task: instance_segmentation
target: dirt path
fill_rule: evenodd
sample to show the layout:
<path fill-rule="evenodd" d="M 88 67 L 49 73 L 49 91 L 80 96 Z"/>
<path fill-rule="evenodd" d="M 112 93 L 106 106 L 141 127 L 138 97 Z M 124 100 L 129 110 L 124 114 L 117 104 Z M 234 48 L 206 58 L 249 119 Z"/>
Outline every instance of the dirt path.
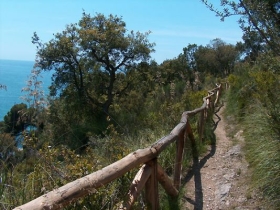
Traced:
<path fill-rule="evenodd" d="M 186 182 L 186 191 L 184 199 L 185 201 L 184 205 L 185 209 L 205 210 L 232 209 L 242 210 L 249 209 L 262 209 L 257 206 L 256 195 L 248 190 L 248 164 L 245 159 L 244 153 L 242 151 L 244 140 L 242 136 L 242 131 L 235 132 L 235 135 L 231 138 L 228 137 L 226 133 L 229 129 L 224 119 L 223 115 L 224 107 L 222 107 L 220 111 L 217 113 L 220 118 L 214 117 L 215 122 L 218 122 L 215 132 L 216 138 L 216 145 L 210 146 L 205 156 L 194 159 L 192 169 L 186 176 L 184 181 Z"/>

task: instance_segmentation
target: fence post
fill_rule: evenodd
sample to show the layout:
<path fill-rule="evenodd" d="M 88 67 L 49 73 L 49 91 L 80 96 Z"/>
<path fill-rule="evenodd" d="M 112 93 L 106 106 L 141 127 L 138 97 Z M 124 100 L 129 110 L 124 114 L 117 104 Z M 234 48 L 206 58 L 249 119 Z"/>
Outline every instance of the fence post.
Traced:
<path fill-rule="evenodd" d="M 145 190 L 147 205 L 148 209 L 155 210 L 159 209 L 159 199 L 158 190 L 157 171 L 157 158 L 155 158 L 147 163 L 152 169 L 151 175 L 150 176 L 147 181 L 145 185 Z"/>
<path fill-rule="evenodd" d="M 187 131 L 187 135 L 189 140 L 191 141 L 192 147 L 193 156 L 196 157 L 198 154 L 196 146 L 195 138 L 194 137 L 191 126 L 190 125 L 188 121 L 187 123 L 187 127 L 186 125 Z"/>
<path fill-rule="evenodd" d="M 214 104 L 215 106 L 218 102 L 220 97 L 221 91 L 221 83 L 218 87 L 218 89 L 216 93 L 216 98 Z"/>
<path fill-rule="evenodd" d="M 135 177 L 131 185 L 128 193 L 128 197 L 127 201 L 124 206 L 124 209 L 128 210 L 132 208 L 132 206 L 137 199 L 141 191 L 144 187 L 146 182 L 150 176 L 152 172 L 152 168 L 149 165 L 145 164 L 144 164 L 138 172 Z"/>
<path fill-rule="evenodd" d="M 186 128 L 179 133 L 179 137 L 176 142 L 176 156 L 174 170 L 174 185 L 177 190 L 178 190 L 181 184 L 181 178 L 182 164 L 184 149 L 184 142 L 185 140 Z"/>
<path fill-rule="evenodd" d="M 198 124 L 197 128 L 199 137 L 199 141 L 202 142 L 204 138 L 204 129 L 205 117 L 207 113 L 206 114 L 206 109 L 204 109 L 200 111 L 200 115 L 198 120 Z"/>

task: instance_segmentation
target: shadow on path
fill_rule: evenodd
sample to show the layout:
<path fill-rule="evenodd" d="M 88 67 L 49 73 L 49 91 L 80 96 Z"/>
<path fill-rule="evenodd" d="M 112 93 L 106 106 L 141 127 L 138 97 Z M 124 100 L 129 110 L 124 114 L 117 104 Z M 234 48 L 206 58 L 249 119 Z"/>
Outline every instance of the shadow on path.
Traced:
<path fill-rule="evenodd" d="M 193 157 L 193 163 L 192 170 L 188 172 L 188 173 L 183 180 L 183 184 L 185 184 L 190 181 L 190 180 L 194 175 L 195 189 L 195 200 L 190 199 L 192 198 L 185 197 L 186 201 L 192 204 L 193 205 L 195 210 L 202 210 L 203 208 L 203 193 L 201 175 L 200 171 L 203 166 L 204 166 L 208 159 L 215 155 L 216 150 L 216 146 L 215 145 L 211 145 L 211 149 L 210 152 L 199 161 L 199 158 L 197 157 Z"/>
<path fill-rule="evenodd" d="M 211 149 L 208 154 L 206 154 L 200 161 L 197 152 L 196 147 L 197 146 L 193 145 L 193 162 L 192 171 L 191 169 L 183 179 L 182 182 L 183 186 L 184 185 L 190 181 L 192 177 L 194 177 L 195 189 L 195 196 L 194 200 L 186 196 L 184 198 L 185 200 L 194 206 L 194 210 L 203 210 L 203 192 L 201 174 L 200 169 L 204 166 L 208 159 L 212 157 L 216 152 L 216 146 L 214 143 L 212 146 L 211 144 Z M 214 123 L 213 133 L 216 128 L 221 119 L 216 113 L 219 111 L 219 108 L 218 111 L 214 113 L 217 117 L 219 121 L 215 122 Z M 213 134 L 213 139 L 217 137 Z M 216 142 L 216 139 L 214 139 L 214 142 Z"/>

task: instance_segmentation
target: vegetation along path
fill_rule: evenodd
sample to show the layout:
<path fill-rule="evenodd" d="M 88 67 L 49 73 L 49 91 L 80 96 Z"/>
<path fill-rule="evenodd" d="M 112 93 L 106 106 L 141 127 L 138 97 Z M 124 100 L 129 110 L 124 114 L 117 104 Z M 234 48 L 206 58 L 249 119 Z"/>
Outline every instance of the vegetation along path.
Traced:
<path fill-rule="evenodd" d="M 187 174 L 184 181 L 186 182 L 186 192 L 184 196 L 185 203 L 184 204 L 185 209 L 191 209 L 200 210 L 205 209 L 209 210 L 226 209 L 236 209 L 240 210 L 251 209 L 261 209 L 258 205 L 258 198 L 257 194 L 250 191 L 248 181 L 250 177 L 247 163 L 243 152 L 244 140 L 242 136 L 243 131 L 241 130 L 234 132 L 235 129 L 226 124 L 223 115 L 224 107 L 222 107 L 214 118 L 217 126 L 215 130 L 216 141 L 216 145 L 211 145 L 203 156 L 198 158 L 194 158 L 192 170 Z M 230 138 L 227 133 L 234 133 Z"/>

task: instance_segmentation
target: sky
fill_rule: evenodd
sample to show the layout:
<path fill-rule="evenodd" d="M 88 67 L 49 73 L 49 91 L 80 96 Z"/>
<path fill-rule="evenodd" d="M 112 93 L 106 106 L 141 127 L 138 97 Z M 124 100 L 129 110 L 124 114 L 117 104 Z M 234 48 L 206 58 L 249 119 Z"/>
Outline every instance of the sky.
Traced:
<path fill-rule="evenodd" d="M 167 59 L 172 59 L 178 56 L 188 44 L 207 45 L 212 39 L 219 38 L 227 43 L 232 44 L 242 40 L 242 32 L 238 25 L 236 17 L 228 18 L 223 22 L 199 0 L 0 0 L 0 59 L 34 61 L 36 56 L 36 47 L 31 42 L 31 37 L 35 31 L 43 42 L 47 42 L 51 40 L 55 34 L 64 30 L 67 24 L 78 23 L 82 16 L 83 10 L 93 16 L 97 13 L 101 13 L 107 16 L 111 14 L 121 17 L 125 23 L 128 31 L 134 30 L 143 33 L 151 30 L 148 41 L 155 43 L 155 53 L 151 54 L 152 59 L 160 63 Z M 207 0 L 218 7 L 220 0 Z"/>

